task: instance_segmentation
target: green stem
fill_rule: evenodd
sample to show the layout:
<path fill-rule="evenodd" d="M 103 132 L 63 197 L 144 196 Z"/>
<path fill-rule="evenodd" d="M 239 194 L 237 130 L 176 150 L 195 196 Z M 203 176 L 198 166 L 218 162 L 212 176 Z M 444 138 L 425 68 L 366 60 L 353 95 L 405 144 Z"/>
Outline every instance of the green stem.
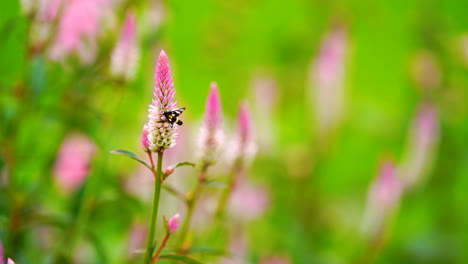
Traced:
<path fill-rule="evenodd" d="M 236 162 L 229 177 L 227 185 L 227 189 L 226 187 L 221 194 L 221 195 L 217 209 L 215 215 L 218 219 L 222 217 L 223 217 L 224 214 L 226 209 L 227 204 L 231 195 L 233 191 L 237 176 L 242 167 L 240 163 L 241 162 Z"/>
<path fill-rule="evenodd" d="M 162 250 L 165 246 L 170 236 L 170 233 L 168 233 L 164 238 L 159 248 L 155 254 L 154 255 L 152 259 L 152 263 L 156 263 L 158 260 L 160 254 Z"/>
<path fill-rule="evenodd" d="M 203 166 L 197 181 L 197 184 L 195 188 L 191 197 L 187 199 L 187 213 L 181 228 L 179 239 L 177 245 L 180 254 L 185 254 L 186 250 L 184 247 L 184 243 L 186 240 L 193 216 L 193 214 L 196 204 L 201 193 L 202 186 L 206 178 L 206 173 L 208 166 Z"/>
<path fill-rule="evenodd" d="M 163 151 L 158 152 L 158 157 L 156 171 L 154 171 L 154 165 L 152 166 L 153 170 L 153 174 L 156 174 L 154 186 L 153 206 L 148 238 L 145 259 L 145 264 L 150 264 L 152 259 L 151 258 L 153 249 L 154 237 L 156 230 L 156 223 L 158 211 L 160 194 L 161 190 L 162 167 Z"/>

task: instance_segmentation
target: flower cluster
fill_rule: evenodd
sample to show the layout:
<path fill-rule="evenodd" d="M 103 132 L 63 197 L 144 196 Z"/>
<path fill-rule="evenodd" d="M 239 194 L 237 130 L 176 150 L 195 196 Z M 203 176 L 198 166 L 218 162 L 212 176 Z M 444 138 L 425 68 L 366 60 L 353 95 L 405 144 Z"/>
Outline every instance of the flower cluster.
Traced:
<path fill-rule="evenodd" d="M 154 98 L 152 103 L 149 107 L 149 121 L 147 125 L 148 134 L 147 137 L 149 145 L 148 148 L 153 152 L 159 152 L 172 147 L 176 144 L 175 140 L 177 135 L 177 125 L 172 125 L 167 119 L 164 113 L 168 111 L 172 111 L 176 110 L 176 103 L 174 100 L 175 91 L 168 58 L 165 52 L 162 50 L 159 57 L 155 77 L 155 81 Z"/>

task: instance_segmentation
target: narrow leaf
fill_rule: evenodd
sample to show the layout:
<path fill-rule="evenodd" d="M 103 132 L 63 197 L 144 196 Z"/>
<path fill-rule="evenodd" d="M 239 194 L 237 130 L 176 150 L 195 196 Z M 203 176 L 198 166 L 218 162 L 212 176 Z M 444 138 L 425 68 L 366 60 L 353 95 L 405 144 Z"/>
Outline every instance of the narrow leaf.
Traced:
<path fill-rule="evenodd" d="M 159 259 L 165 259 L 178 261 L 182 263 L 193 264 L 200 264 L 202 263 L 195 260 L 184 256 L 171 254 L 165 254 L 160 256 L 159 255 Z"/>
<path fill-rule="evenodd" d="M 134 153 L 130 151 L 119 149 L 117 150 L 112 150 L 110 153 L 114 154 L 123 155 L 135 160 L 139 162 L 144 165 L 151 170 L 151 166 L 140 158 Z"/>
<path fill-rule="evenodd" d="M 184 166 L 190 166 L 195 167 L 195 164 L 190 162 L 183 162 L 179 163 L 173 166 L 175 168 L 181 167 Z"/>
<path fill-rule="evenodd" d="M 181 201 L 186 202 L 187 202 L 187 199 L 185 195 L 180 192 L 170 185 L 166 183 L 165 182 L 162 186 L 162 188 L 169 192 L 171 194 L 180 199 Z"/>
<path fill-rule="evenodd" d="M 206 180 L 203 182 L 206 186 L 210 186 L 220 188 L 227 188 L 227 183 L 215 180 Z"/>

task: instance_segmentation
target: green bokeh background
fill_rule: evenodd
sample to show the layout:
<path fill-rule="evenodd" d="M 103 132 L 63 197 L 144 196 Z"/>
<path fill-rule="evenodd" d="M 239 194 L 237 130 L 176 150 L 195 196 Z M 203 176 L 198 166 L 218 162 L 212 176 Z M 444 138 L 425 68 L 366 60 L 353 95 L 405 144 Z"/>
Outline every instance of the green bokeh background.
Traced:
<path fill-rule="evenodd" d="M 292 0 L 288 1 L 165 1 L 162 24 L 154 29 L 144 27 L 146 12 L 151 6 L 149 1 L 129 1 L 119 5 L 115 13 L 118 23 L 122 23 L 126 7 L 133 7 L 137 14 L 142 55 L 136 81 L 126 83 L 112 79 L 108 72 L 108 54 L 118 36 L 119 26 L 100 37 L 98 62 L 85 66 L 72 59 L 59 63 L 50 61 L 44 53 L 30 53 L 31 18 L 22 14 L 19 1 L 7 0 L 1 3 L 0 20 L 0 166 L 2 180 L 0 195 L 0 236 L 8 254 L 18 263 L 54 263 L 57 253 L 63 250 L 69 223 L 75 220 L 80 202 L 89 202 L 89 235 L 79 238 L 95 249 L 85 263 L 132 263 L 125 251 L 130 226 L 135 219 L 148 219 L 150 205 L 125 192 L 123 184 L 140 164 L 109 154 L 110 150 L 120 148 L 139 152 L 141 131 L 152 96 L 154 70 L 160 49 L 164 49 L 170 58 L 179 105 L 187 106 L 183 122 L 195 132 L 203 113 L 210 81 L 218 81 L 226 123 L 231 128 L 241 100 L 246 100 L 253 110 L 257 102 L 253 95 L 252 81 L 260 73 L 275 79 L 278 89 L 278 101 L 272 114 L 274 150 L 267 153 L 260 150 L 248 173 L 253 182 L 267 186 L 271 194 L 270 206 L 262 217 L 242 227 L 248 239 L 248 258 L 253 264 L 268 255 L 286 255 L 295 263 L 358 263 L 367 242 L 359 236 L 359 227 L 369 184 L 376 174 L 382 156 L 388 155 L 398 162 L 404 155 L 408 131 L 420 101 L 431 100 L 438 107 L 440 121 L 440 138 L 435 160 L 425 182 L 403 197 L 400 209 L 392 222 L 390 239 L 374 263 L 468 263 L 468 107 L 468 68 L 462 58 L 458 40 L 468 29 L 467 3 L 463 0 L 325 1 Z M 346 69 L 346 110 L 343 124 L 323 142 L 315 134 L 315 124 L 307 98 L 309 68 L 317 54 L 321 40 L 336 21 L 346 26 L 349 42 Z M 85 185 L 76 193 L 65 197 L 57 191 L 52 172 L 58 150 L 65 135 L 78 130 L 93 139 L 99 150 L 93 161 L 91 173 Z M 414 58 L 422 50 L 434 55 L 441 71 L 441 84 L 427 93 L 411 79 L 411 66 Z M 38 231 L 43 223 L 53 226 L 47 231 L 55 242 L 51 248 L 40 248 Z M 23 219 L 25 227 L 13 236 L 8 227 L 13 214 Z M 300 159 L 294 165 L 302 177 L 291 178 L 290 159 Z M 189 175 L 182 178 L 193 182 L 194 172 L 183 170 Z M 195 158 L 195 153 L 187 153 L 187 157 Z M 220 242 L 215 239 L 210 242 L 216 246 Z"/>

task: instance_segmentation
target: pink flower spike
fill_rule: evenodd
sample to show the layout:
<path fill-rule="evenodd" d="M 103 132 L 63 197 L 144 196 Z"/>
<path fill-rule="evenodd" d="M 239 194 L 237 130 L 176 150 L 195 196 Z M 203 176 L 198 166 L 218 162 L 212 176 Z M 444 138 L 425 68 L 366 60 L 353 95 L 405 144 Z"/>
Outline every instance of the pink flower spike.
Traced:
<path fill-rule="evenodd" d="M 172 147 L 176 144 L 177 129 L 178 125 L 174 123 L 171 126 L 164 114 L 166 111 L 173 111 L 177 110 L 175 101 L 174 100 L 175 91 L 170 69 L 169 61 L 166 53 L 162 50 L 159 57 L 156 69 L 155 78 L 155 83 L 154 96 L 155 98 L 149 108 L 149 121 L 147 124 L 149 131 L 148 135 L 149 149 L 154 152 L 159 152 Z"/>
<path fill-rule="evenodd" d="M 216 129 L 221 125 L 222 119 L 222 115 L 221 102 L 217 83 L 216 82 L 212 82 L 210 86 L 211 86 L 209 95 L 206 104 L 205 109 L 205 126 L 209 129 L 215 130 Z"/>
<path fill-rule="evenodd" d="M 178 230 L 178 226 L 179 228 L 180 217 L 179 213 L 177 213 L 168 220 L 169 233 L 171 234 Z"/>
<path fill-rule="evenodd" d="M 319 48 L 317 56 L 310 69 L 310 94 L 311 105 L 313 105 L 319 134 L 324 136 L 328 134 L 327 132 L 335 128 L 340 122 L 343 116 L 343 112 L 345 101 L 345 67 L 348 42 L 346 30 L 342 27 L 336 27 L 326 34 Z"/>
<path fill-rule="evenodd" d="M 410 188 L 422 181 L 433 163 L 434 158 L 439 139 L 439 123 L 437 110 L 431 104 L 425 104 L 420 106 L 412 123 L 409 133 L 408 145 L 405 157 L 402 163 L 402 179 L 404 182 L 405 188 Z"/>
<path fill-rule="evenodd" d="M 247 103 L 242 103 L 239 110 L 238 119 L 237 126 L 238 124 L 238 132 L 240 139 L 241 143 L 244 144 L 252 140 L 252 127 L 251 122 L 252 124 L 250 113 L 246 104 Z"/>
<path fill-rule="evenodd" d="M 374 200 L 378 204 L 383 208 L 390 209 L 394 207 L 398 202 L 400 198 L 401 190 L 401 185 L 399 180 L 397 174 L 396 168 L 393 162 L 387 160 L 382 163 L 379 174 L 372 185 L 370 191 L 370 199 Z"/>
<path fill-rule="evenodd" d="M 397 174 L 397 169 L 394 163 L 390 160 L 386 160 L 381 164 L 378 175 L 370 186 L 367 199 L 367 203 L 361 228 L 363 233 L 368 236 L 373 237 L 379 234 L 385 223 L 391 216 L 394 210 L 398 205 L 402 192 L 402 185 Z"/>
<path fill-rule="evenodd" d="M 120 37 L 112 53 L 111 62 L 111 72 L 114 76 L 121 77 L 127 80 L 131 80 L 134 78 L 137 71 L 138 63 L 140 55 L 136 31 L 136 21 L 134 13 L 128 10 L 126 17 L 122 30 Z"/>
<path fill-rule="evenodd" d="M 8 258 L 7 264 L 15 264 L 15 263 L 12 259 Z"/>
<path fill-rule="evenodd" d="M 232 161 L 239 161 L 239 160 L 243 162 L 248 161 L 255 155 L 256 149 L 256 145 L 254 139 L 254 135 L 251 117 L 251 115 L 247 107 L 246 103 L 241 103 L 239 111 L 237 121 L 237 131 L 236 136 L 233 142 L 231 149 L 233 153 Z"/>
<path fill-rule="evenodd" d="M 219 153 L 220 148 L 223 142 L 224 136 L 222 128 L 222 115 L 221 102 L 217 84 L 214 81 L 211 85 L 210 93 L 209 93 L 205 108 L 205 116 L 203 124 L 201 128 L 200 142 L 201 156 L 204 165 L 208 165 L 214 163 Z"/>

